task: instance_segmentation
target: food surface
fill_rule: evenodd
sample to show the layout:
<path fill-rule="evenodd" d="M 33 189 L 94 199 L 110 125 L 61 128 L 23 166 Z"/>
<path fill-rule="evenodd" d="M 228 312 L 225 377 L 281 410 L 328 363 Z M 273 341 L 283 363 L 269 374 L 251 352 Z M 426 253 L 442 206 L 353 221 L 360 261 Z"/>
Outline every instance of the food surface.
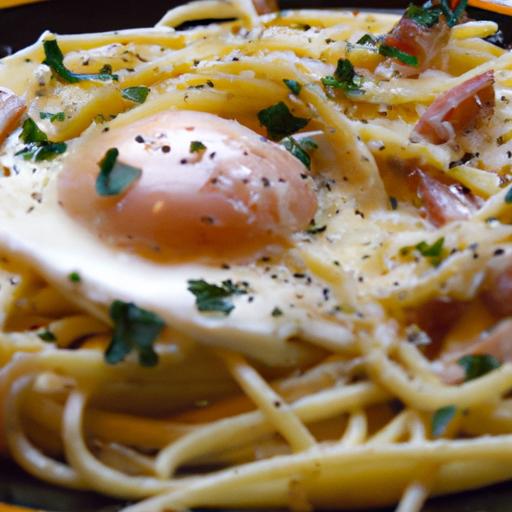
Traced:
<path fill-rule="evenodd" d="M 419 512 L 428 496 L 476 488 L 512 478 L 512 405 L 508 393 L 512 386 L 512 53 L 490 42 L 499 28 L 494 22 L 470 20 L 463 1 L 410 5 L 401 17 L 367 12 L 311 10 L 279 11 L 273 1 L 203 0 L 170 10 L 155 27 L 86 35 L 43 34 L 35 44 L 0 62 L 0 450 L 37 478 L 57 485 L 94 491 L 128 501 L 127 512 L 149 512 L 206 507 L 281 507 L 297 510 L 324 508 L 351 510 L 395 504 L 400 512 Z"/>

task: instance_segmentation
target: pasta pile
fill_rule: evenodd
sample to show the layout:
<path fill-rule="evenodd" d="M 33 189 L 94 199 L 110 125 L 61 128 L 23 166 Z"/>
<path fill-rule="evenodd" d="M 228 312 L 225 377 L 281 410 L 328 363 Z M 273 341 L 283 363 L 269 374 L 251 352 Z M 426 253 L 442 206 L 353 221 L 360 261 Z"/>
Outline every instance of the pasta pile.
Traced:
<path fill-rule="evenodd" d="M 293 246 L 282 259 L 247 264 L 248 272 L 284 273 L 304 287 L 307 301 L 307 278 L 324 296 L 330 311 L 309 315 L 282 348 L 292 362 L 269 363 L 244 337 L 244 325 L 230 343 L 207 343 L 177 329 L 154 345 L 160 361 L 152 369 L 141 366 L 135 357 L 110 365 L 104 354 L 114 331 L 107 314 L 64 288 L 30 257 L 21 257 L 0 238 L 0 448 L 36 478 L 65 487 L 91 490 L 127 501 L 126 512 L 148 512 L 206 507 L 285 507 L 299 511 L 315 508 L 359 509 L 396 504 L 399 512 L 419 511 L 429 496 L 476 488 L 512 478 L 512 439 L 512 361 L 509 346 L 512 253 L 512 199 L 510 181 L 512 158 L 512 53 L 485 40 L 499 29 L 495 23 L 461 18 L 446 28 L 442 50 L 428 57 L 428 67 L 414 71 L 418 59 L 390 42 L 400 16 L 349 11 L 299 10 L 259 14 L 250 0 L 201 0 L 171 9 L 155 27 L 87 35 L 43 35 L 34 45 L 0 62 L 0 84 L 25 99 L 30 117 L 43 124 L 48 140 L 56 144 L 86 137 L 91 128 L 115 130 L 165 110 L 200 111 L 235 120 L 265 136 L 259 113 L 281 101 L 294 116 L 311 120 L 307 128 L 287 139 L 288 149 L 310 167 L 320 207 L 310 228 L 295 237 Z M 33 195 L 52 177 L 53 164 L 34 160 L 18 163 L 19 127 L 0 146 L 1 181 L 35 179 Z M 55 39 L 73 73 L 106 73 L 116 80 L 73 83 L 53 79 L 43 42 Z M 443 119 L 425 116 L 450 90 L 456 99 Z M 126 100 L 119 90 L 147 88 L 143 101 Z M 183 24 L 207 19 L 229 20 L 179 29 Z M 457 132 L 463 109 L 475 117 Z M 271 313 L 278 322 L 285 306 L 276 304 Z M 493 89 L 492 107 L 481 95 Z M 41 114 L 63 112 L 60 121 Z M 243 277 L 244 264 L 230 266 Z M 469 96 L 467 83 L 479 86 Z M 437 29 L 427 20 L 424 32 Z"/>

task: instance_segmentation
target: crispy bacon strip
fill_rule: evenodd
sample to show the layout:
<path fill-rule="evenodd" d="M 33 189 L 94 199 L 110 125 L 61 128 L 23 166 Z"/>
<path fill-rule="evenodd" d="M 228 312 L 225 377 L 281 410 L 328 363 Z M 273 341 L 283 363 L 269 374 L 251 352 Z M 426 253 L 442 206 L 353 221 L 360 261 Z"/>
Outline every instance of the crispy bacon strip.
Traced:
<path fill-rule="evenodd" d="M 482 203 L 481 199 L 475 196 L 468 190 L 458 184 L 447 185 L 435 179 L 417 167 L 409 176 L 410 181 L 415 188 L 418 195 L 422 200 L 428 218 L 435 226 L 439 227 L 449 222 L 457 220 L 463 220 L 468 218 L 481 207 Z"/>
<path fill-rule="evenodd" d="M 433 60 L 441 51 L 445 47 L 449 40 L 450 30 L 445 21 L 442 19 L 432 27 L 426 27 L 419 24 L 413 20 L 404 16 L 384 39 L 383 44 L 390 46 L 417 58 L 418 62 L 418 66 L 407 66 L 403 64 L 395 64 L 401 75 L 408 77 L 416 76 L 430 67 Z"/>
<path fill-rule="evenodd" d="M 265 14 L 277 11 L 279 10 L 279 8 L 277 0 L 252 0 L 258 14 Z"/>
<path fill-rule="evenodd" d="M 495 103 L 494 78 L 494 72 L 490 70 L 475 77 L 444 93 L 434 101 L 420 119 L 412 132 L 411 140 L 416 141 L 424 139 L 433 144 L 442 144 L 448 142 L 454 135 L 471 128 L 479 117 L 488 116 L 493 114 Z"/>
<path fill-rule="evenodd" d="M 0 144 L 4 141 L 7 136 L 12 132 L 17 125 L 26 109 L 25 102 L 11 91 L 5 88 L 0 88 Z"/>

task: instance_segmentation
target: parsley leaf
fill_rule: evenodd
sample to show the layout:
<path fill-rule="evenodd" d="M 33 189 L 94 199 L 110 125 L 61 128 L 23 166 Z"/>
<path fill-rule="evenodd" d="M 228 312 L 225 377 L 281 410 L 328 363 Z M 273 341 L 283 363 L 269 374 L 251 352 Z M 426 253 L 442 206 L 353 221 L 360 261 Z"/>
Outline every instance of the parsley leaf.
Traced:
<path fill-rule="evenodd" d="M 377 39 L 373 36 L 369 34 L 364 34 L 356 43 L 356 44 L 364 46 L 370 46 L 372 47 L 377 45 Z"/>
<path fill-rule="evenodd" d="M 199 153 L 205 151 L 206 151 L 207 147 L 200 141 L 191 141 L 189 151 L 191 153 Z"/>
<path fill-rule="evenodd" d="M 301 84 L 295 80 L 287 79 L 283 79 L 283 81 L 288 88 L 289 88 L 292 93 L 298 96 L 299 95 L 302 88 Z"/>
<path fill-rule="evenodd" d="M 435 412 L 432 418 L 431 431 L 432 429 L 432 435 L 436 437 L 443 435 L 447 427 L 454 417 L 456 413 L 456 408 L 453 404 L 439 409 Z"/>
<path fill-rule="evenodd" d="M 65 82 L 72 83 L 76 83 L 82 81 L 105 81 L 112 80 L 117 81 L 119 77 L 115 74 L 112 74 L 112 70 L 110 66 L 107 69 L 106 65 L 98 74 L 87 74 L 75 73 L 67 69 L 64 64 L 64 55 L 59 47 L 56 39 L 43 41 L 43 47 L 45 55 L 45 59 L 42 63 L 49 66 L 56 77 Z"/>
<path fill-rule="evenodd" d="M 29 117 L 23 122 L 22 131 L 19 137 L 21 141 L 25 142 L 27 145 L 22 149 L 14 154 L 17 156 L 20 155 L 26 160 L 40 161 L 52 159 L 66 151 L 67 147 L 66 143 L 49 141 L 46 133 L 39 129 L 37 125 L 33 119 Z"/>
<path fill-rule="evenodd" d="M 108 364 L 116 364 L 122 362 L 128 354 L 134 350 L 138 351 L 138 357 L 140 365 L 145 366 L 155 366 L 158 362 L 158 356 L 154 350 L 153 345 L 165 326 L 165 322 L 156 314 L 138 307 L 134 304 L 116 300 L 110 305 L 110 317 L 113 321 L 114 329 L 111 341 L 105 353 L 105 359 Z"/>
<path fill-rule="evenodd" d="M 452 12 L 449 2 L 446 0 L 440 0 L 440 7 L 446 19 L 446 21 L 449 27 L 455 26 L 464 12 L 467 6 L 468 0 L 460 0 L 456 7 Z"/>
<path fill-rule="evenodd" d="M 71 272 L 68 276 L 68 278 L 71 282 L 76 283 L 80 283 L 81 281 L 81 277 L 79 273 L 77 272 Z"/>
<path fill-rule="evenodd" d="M 322 78 L 322 82 L 324 86 L 342 89 L 346 93 L 354 95 L 359 95 L 364 94 L 364 90 L 361 89 L 363 78 L 355 72 L 353 65 L 348 59 L 338 59 L 337 66 L 333 76 L 327 76 Z"/>
<path fill-rule="evenodd" d="M 512 203 L 512 186 L 507 192 L 504 199 L 505 203 L 510 204 Z"/>
<path fill-rule="evenodd" d="M 400 50 L 392 46 L 384 45 L 379 46 L 379 53 L 384 56 L 393 58 L 409 66 L 416 67 L 419 65 L 418 58 L 414 56 Z"/>
<path fill-rule="evenodd" d="M 271 315 L 273 316 L 271 317 L 279 317 L 283 315 L 283 311 L 278 307 L 275 307 L 272 311 Z"/>
<path fill-rule="evenodd" d="M 435 242 L 431 245 L 430 245 L 424 241 L 421 242 L 415 246 L 416 250 L 424 257 L 430 259 L 431 263 L 435 266 L 439 265 L 441 261 L 444 243 L 444 236 Z"/>
<path fill-rule="evenodd" d="M 287 105 L 283 102 L 281 102 L 262 110 L 258 114 L 258 118 L 261 124 L 267 128 L 269 138 L 273 140 L 280 140 L 293 134 L 303 128 L 309 123 L 309 119 L 302 118 L 294 116 L 290 111 Z"/>
<path fill-rule="evenodd" d="M 414 21 L 419 25 L 430 28 L 439 22 L 439 18 L 442 11 L 438 8 L 430 8 L 420 7 L 413 4 L 410 4 L 406 10 L 404 15 L 405 17 Z"/>
<path fill-rule="evenodd" d="M 292 137 L 288 137 L 282 141 L 282 145 L 294 156 L 302 162 L 307 169 L 311 169 L 311 157 L 307 150 L 315 150 L 318 146 L 312 139 L 308 138 L 298 141 Z"/>
<path fill-rule="evenodd" d="M 43 341 L 51 343 L 57 341 L 57 340 L 56 336 L 49 330 L 47 329 L 38 333 L 38 337 Z"/>
<path fill-rule="evenodd" d="M 96 191 L 99 196 L 113 196 L 118 195 L 126 191 L 133 182 L 140 178 L 142 173 L 141 169 L 117 161 L 119 152 L 117 148 L 110 148 L 99 163 L 100 171 L 96 180 Z"/>
<path fill-rule="evenodd" d="M 235 307 L 231 300 L 232 296 L 247 294 L 247 285 L 242 283 L 236 284 L 229 280 L 224 281 L 219 285 L 209 283 L 203 279 L 199 280 L 188 280 L 188 289 L 196 298 L 196 305 L 198 310 L 202 312 L 220 312 L 228 316 Z"/>
<path fill-rule="evenodd" d="M 62 122 L 65 120 L 65 116 L 64 112 L 53 113 L 49 112 L 40 112 L 40 119 L 44 120 L 45 119 L 49 119 L 51 123 L 57 122 Z"/>
<path fill-rule="evenodd" d="M 145 102 L 150 92 L 149 88 L 142 86 L 135 86 L 131 87 L 125 88 L 121 90 L 121 94 L 123 98 L 133 102 L 141 104 Z"/>
<path fill-rule="evenodd" d="M 501 363 L 493 356 L 488 354 L 479 354 L 475 355 L 467 355 L 460 358 L 457 362 L 465 371 L 465 380 L 466 382 L 480 377 L 500 367 Z"/>

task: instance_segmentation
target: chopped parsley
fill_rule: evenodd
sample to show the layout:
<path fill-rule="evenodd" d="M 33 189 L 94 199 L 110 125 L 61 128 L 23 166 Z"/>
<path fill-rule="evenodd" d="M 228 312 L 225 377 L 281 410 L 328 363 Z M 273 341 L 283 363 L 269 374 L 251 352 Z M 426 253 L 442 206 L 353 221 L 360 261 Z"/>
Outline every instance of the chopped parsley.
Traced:
<path fill-rule="evenodd" d="M 273 316 L 271 317 L 279 317 L 283 315 L 283 311 L 278 307 L 275 307 L 272 311 L 271 315 Z"/>
<path fill-rule="evenodd" d="M 377 39 L 373 36 L 369 34 L 364 34 L 356 43 L 357 45 L 368 46 L 373 47 L 377 45 Z"/>
<path fill-rule="evenodd" d="M 49 119 L 51 123 L 59 122 L 63 122 L 65 120 L 65 116 L 64 112 L 53 113 L 47 112 L 40 112 L 40 119 L 45 120 L 45 119 Z"/>
<path fill-rule="evenodd" d="M 58 155 L 64 153 L 68 146 L 62 142 L 55 142 L 49 141 L 46 133 L 39 129 L 37 125 L 33 119 L 29 117 L 23 122 L 22 131 L 19 137 L 19 139 L 27 145 L 22 149 L 14 154 L 16 155 L 20 155 L 26 160 L 40 161 L 53 159 Z"/>
<path fill-rule="evenodd" d="M 441 9 L 434 7 L 426 8 L 425 6 L 421 7 L 413 4 L 410 4 L 406 10 L 404 15 L 405 17 L 414 21 L 419 25 L 430 28 L 439 22 L 439 18 L 441 13 Z"/>
<path fill-rule="evenodd" d="M 450 405 L 437 410 L 432 417 L 431 431 L 433 436 L 438 437 L 444 434 L 449 424 L 455 416 L 456 412 L 456 408 L 454 405 Z"/>
<path fill-rule="evenodd" d="M 133 102 L 141 104 L 145 102 L 149 94 L 150 90 L 149 88 L 142 86 L 136 86 L 132 87 L 128 87 L 121 90 L 121 94 L 123 98 Z"/>
<path fill-rule="evenodd" d="M 112 68 L 106 64 L 98 74 L 85 74 L 72 72 L 64 66 L 64 56 L 56 39 L 43 41 L 43 46 L 45 57 L 43 64 L 49 66 L 55 76 L 64 82 L 75 83 L 82 81 L 107 81 L 111 80 L 116 81 L 118 80 L 118 75 L 112 73 Z"/>
<path fill-rule="evenodd" d="M 444 237 L 437 239 L 437 241 L 430 245 L 427 242 L 423 241 L 412 247 L 404 247 L 399 251 L 403 255 L 407 255 L 413 249 L 417 251 L 424 257 L 430 260 L 430 263 L 434 266 L 439 266 L 441 262 L 443 257 L 444 241 Z"/>
<path fill-rule="evenodd" d="M 322 82 L 324 86 L 341 89 L 348 94 L 357 95 L 364 94 L 364 90 L 361 89 L 363 78 L 355 72 L 354 66 L 352 64 L 349 59 L 339 59 L 333 76 L 327 76 L 322 78 Z"/>
<path fill-rule="evenodd" d="M 440 0 L 440 7 L 446 19 L 446 21 L 449 27 L 452 27 L 456 25 L 463 14 L 467 6 L 468 0 L 460 0 L 454 10 L 451 9 L 450 5 L 448 0 Z"/>
<path fill-rule="evenodd" d="M 298 96 L 299 95 L 302 88 L 301 84 L 295 80 L 287 79 L 283 79 L 284 84 L 288 87 L 293 94 Z"/>
<path fill-rule="evenodd" d="M 71 272 L 68 276 L 68 278 L 71 282 L 76 283 L 80 283 L 81 281 L 81 277 L 79 273 L 77 272 Z"/>
<path fill-rule="evenodd" d="M 40 339 L 45 342 L 52 343 L 57 341 L 56 337 L 50 330 L 46 329 L 42 331 L 37 334 Z"/>
<path fill-rule="evenodd" d="M 118 148 L 110 148 L 99 163 L 100 171 L 96 180 L 96 191 L 99 196 L 113 196 L 121 194 L 128 189 L 133 182 L 140 178 L 142 173 L 141 169 L 122 163 L 117 161 L 119 154 Z"/>
<path fill-rule="evenodd" d="M 392 196 L 390 196 L 389 199 L 390 205 L 392 210 L 397 210 L 398 206 L 398 201 L 396 197 Z"/>
<path fill-rule="evenodd" d="M 402 51 L 395 47 L 383 44 L 379 48 L 379 53 L 384 56 L 393 58 L 409 66 L 416 67 L 420 64 L 417 57 Z"/>
<path fill-rule="evenodd" d="M 205 145 L 200 141 L 191 141 L 189 151 L 191 153 L 200 153 L 206 151 L 207 149 L 206 145 Z"/>
<path fill-rule="evenodd" d="M 501 363 L 493 356 L 488 354 L 479 354 L 475 355 L 467 355 L 460 358 L 457 362 L 465 371 L 465 380 L 466 382 L 480 377 L 500 367 Z"/>
<path fill-rule="evenodd" d="M 282 141 L 283 146 L 294 156 L 302 162 L 307 169 L 311 169 L 311 155 L 307 152 L 317 148 L 319 146 L 310 138 L 305 138 L 299 141 L 292 137 L 288 137 Z"/>
<path fill-rule="evenodd" d="M 290 111 L 287 105 L 283 102 L 281 102 L 262 110 L 258 114 L 258 118 L 261 124 L 267 128 L 269 138 L 273 140 L 280 140 L 293 134 L 303 128 L 309 123 L 309 119 L 294 116 Z"/>
<path fill-rule="evenodd" d="M 504 199 L 506 204 L 512 204 L 512 186 L 507 192 Z"/>
<path fill-rule="evenodd" d="M 154 343 L 166 325 L 163 320 L 156 314 L 138 307 L 134 304 L 116 300 L 110 305 L 110 318 L 112 319 L 114 328 L 111 341 L 105 353 L 105 359 L 108 364 L 116 364 L 122 362 L 128 354 L 134 350 L 138 352 L 138 357 L 140 365 L 145 366 L 155 366 L 158 362 L 158 356 L 153 347 Z"/>
<path fill-rule="evenodd" d="M 222 281 L 221 285 L 212 284 L 202 279 L 198 280 L 188 280 L 188 290 L 195 296 L 197 309 L 202 312 L 219 312 L 225 315 L 229 315 L 235 307 L 231 299 L 234 296 L 247 294 L 248 290 L 248 286 L 243 283 L 234 284 L 232 280 L 228 280 Z"/>

